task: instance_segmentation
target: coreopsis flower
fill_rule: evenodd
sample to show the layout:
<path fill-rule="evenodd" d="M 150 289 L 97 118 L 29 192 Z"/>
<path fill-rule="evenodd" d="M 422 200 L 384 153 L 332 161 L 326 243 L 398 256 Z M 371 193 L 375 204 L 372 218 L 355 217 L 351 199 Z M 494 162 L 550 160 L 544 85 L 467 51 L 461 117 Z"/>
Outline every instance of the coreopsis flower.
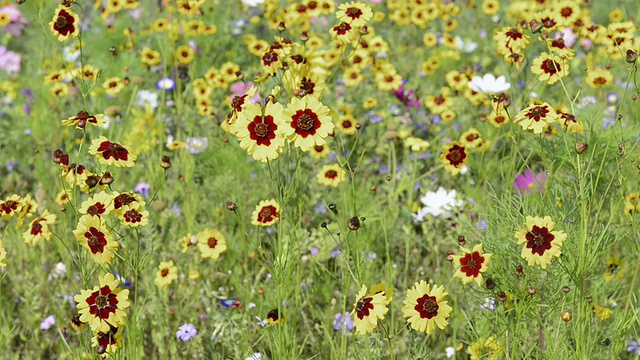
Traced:
<path fill-rule="evenodd" d="M 488 265 L 493 255 L 491 254 L 483 253 L 483 245 L 481 242 L 471 250 L 464 247 L 459 248 L 464 255 L 453 255 L 452 263 L 457 270 L 453 277 L 460 278 L 465 286 L 473 281 L 475 281 L 478 286 L 482 286 L 482 282 L 483 278 L 482 273 L 488 271 Z"/>
<path fill-rule="evenodd" d="M 113 165 L 117 167 L 132 167 L 135 165 L 134 161 L 138 158 L 128 148 L 118 143 L 109 141 L 106 137 L 102 136 L 100 138 L 93 140 L 88 152 L 89 154 L 97 156 L 98 160 L 101 164 L 110 166 Z"/>
<path fill-rule="evenodd" d="M 255 159 L 259 161 L 264 162 L 277 159 L 285 143 L 285 130 L 287 126 L 283 120 L 283 107 L 280 103 L 269 102 L 263 107 L 259 104 L 249 104 L 244 107 L 241 113 L 237 113 L 237 120 L 230 127 L 230 132 L 236 135 L 240 143 L 240 147 L 244 149 Z"/>
<path fill-rule="evenodd" d="M 117 214 L 117 216 L 122 226 L 135 227 L 146 226 L 148 222 L 149 218 L 149 214 L 147 210 L 145 210 L 143 206 L 139 204 L 124 205 Z"/>
<path fill-rule="evenodd" d="M 335 123 L 335 127 L 342 133 L 348 135 L 355 135 L 357 132 L 357 126 L 356 128 L 357 123 L 355 118 L 351 115 L 344 114 L 338 117 Z"/>
<path fill-rule="evenodd" d="M 495 128 L 499 128 L 509 122 L 509 118 L 504 114 L 499 115 L 492 111 L 487 115 L 487 119 Z"/>
<path fill-rule="evenodd" d="M 308 151 L 312 147 L 318 145 L 323 145 L 327 136 L 333 131 L 334 125 L 329 115 L 331 110 L 314 97 L 306 96 L 301 99 L 296 97 L 292 98 L 283 113 L 286 125 L 284 129 L 285 134 L 294 145 L 304 151 Z"/>
<path fill-rule="evenodd" d="M 501 344 L 496 340 L 494 336 L 490 336 L 486 341 L 482 338 L 480 338 L 468 346 L 467 350 L 470 356 L 470 360 L 477 360 L 481 359 L 494 360 L 499 357 L 502 353 L 503 348 Z"/>
<path fill-rule="evenodd" d="M 440 114 L 444 111 L 450 109 L 454 104 L 453 98 L 450 95 L 451 92 L 449 87 L 443 87 L 439 92 L 438 96 L 429 95 L 425 96 L 424 104 L 432 113 L 436 114 Z"/>
<path fill-rule="evenodd" d="M 74 126 L 78 129 L 82 129 L 86 127 L 86 125 L 91 124 L 95 126 L 103 126 L 107 124 L 107 120 L 105 119 L 103 114 L 90 115 L 87 111 L 83 110 L 77 113 L 77 115 L 73 116 L 61 121 L 63 126 Z"/>
<path fill-rule="evenodd" d="M 529 43 L 529 36 L 525 34 L 519 27 L 505 27 L 496 31 L 494 37 L 498 54 L 502 56 L 506 56 L 513 53 L 521 53 Z"/>
<path fill-rule="evenodd" d="M 558 121 L 563 129 L 564 130 L 573 133 L 584 133 L 584 126 L 582 122 L 576 118 L 573 114 L 560 111 L 557 111 L 559 117 Z"/>
<path fill-rule="evenodd" d="M 117 214 L 121 214 L 126 206 L 136 207 L 137 206 L 144 206 L 145 203 L 142 197 L 138 194 L 134 192 L 127 192 L 123 193 L 113 192 L 113 211 Z"/>
<path fill-rule="evenodd" d="M 369 6 L 361 2 L 350 2 L 348 3 L 344 3 L 339 6 L 336 15 L 339 21 L 343 22 L 348 23 L 352 26 L 357 27 L 361 27 L 365 25 L 373 16 L 373 12 Z"/>
<path fill-rule="evenodd" d="M 331 151 L 328 145 L 326 143 L 323 145 L 317 145 L 311 148 L 310 153 L 310 154 L 316 161 L 327 157 Z"/>
<path fill-rule="evenodd" d="M 224 236 L 217 230 L 213 229 L 206 229 L 197 234 L 197 241 L 198 248 L 201 253 L 201 257 L 205 258 L 218 259 L 221 253 L 227 249 L 226 240 Z"/>
<path fill-rule="evenodd" d="M 318 172 L 316 177 L 319 184 L 332 187 L 336 187 L 347 179 L 347 174 L 345 170 L 338 164 L 332 164 L 328 165 L 324 165 L 320 171 Z"/>
<path fill-rule="evenodd" d="M 49 228 L 49 225 L 55 224 L 57 218 L 55 214 L 51 214 L 46 210 L 44 210 L 44 213 L 39 217 L 31 221 L 26 232 L 23 235 L 23 239 L 26 244 L 32 244 L 35 248 L 41 240 L 50 240 L 52 233 Z"/>
<path fill-rule="evenodd" d="M 120 93 L 124 88 L 125 84 L 123 80 L 119 77 L 106 78 L 102 85 L 102 87 L 107 95 L 114 96 Z"/>
<path fill-rule="evenodd" d="M 611 257 L 606 260 L 606 268 L 607 266 L 604 276 L 605 283 L 614 280 L 621 280 L 625 274 L 624 261 L 620 260 L 616 257 Z"/>
<path fill-rule="evenodd" d="M 90 251 L 92 257 L 97 264 L 109 264 L 112 260 L 114 256 L 114 252 L 119 246 L 111 232 L 110 232 L 104 219 L 97 217 L 85 215 L 81 217 L 76 228 L 73 233 L 79 243 Z"/>
<path fill-rule="evenodd" d="M 564 39 L 560 37 L 556 39 L 547 38 L 546 43 L 547 41 L 547 46 L 549 51 L 554 54 L 559 56 L 561 59 L 565 59 L 569 60 L 574 59 L 575 51 L 566 45 Z"/>
<path fill-rule="evenodd" d="M 585 81 L 590 87 L 595 89 L 598 88 L 610 85 L 613 83 L 613 75 L 609 70 L 605 69 L 596 68 L 588 70 L 586 76 Z"/>
<path fill-rule="evenodd" d="M 27 218 L 32 216 L 37 211 L 39 207 L 38 203 L 34 200 L 30 194 L 26 194 L 20 201 L 20 206 L 18 212 L 18 217 L 16 225 L 17 228 L 21 228 Z"/>
<path fill-rule="evenodd" d="M 51 30 L 54 36 L 60 41 L 64 41 L 70 37 L 74 38 L 78 36 L 80 31 L 78 15 L 72 11 L 71 7 L 64 6 L 63 4 L 59 4 L 55 11 L 52 21 L 49 24 Z"/>
<path fill-rule="evenodd" d="M 122 335 L 122 330 L 124 325 L 117 327 L 109 324 L 109 331 L 105 332 L 99 331 L 94 333 L 94 335 L 91 340 L 92 346 L 93 347 L 104 349 L 105 353 L 114 354 L 122 345 L 123 340 Z"/>
<path fill-rule="evenodd" d="M 154 282 L 157 286 L 162 287 L 166 287 L 172 283 L 172 282 L 178 278 L 178 270 L 173 261 L 169 260 L 171 261 L 167 261 L 161 262 L 158 266 L 158 270 L 155 277 Z"/>
<path fill-rule="evenodd" d="M 529 266 L 540 265 L 543 270 L 551 263 L 552 257 L 559 257 L 561 253 L 560 249 L 563 243 L 567 238 L 566 232 L 558 231 L 553 231 L 555 224 L 550 216 L 545 216 L 544 218 L 527 216 L 525 224 L 526 229 L 520 229 L 516 230 L 515 235 L 519 245 L 524 245 L 520 256 L 528 261 Z"/>
<path fill-rule="evenodd" d="M 161 55 L 159 51 L 152 49 L 148 47 L 144 47 L 141 51 L 141 56 L 140 54 L 142 64 L 144 64 L 150 66 L 154 66 L 160 64 L 161 60 Z"/>
<path fill-rule="evenodd" d="M 330 34 L 333 39 L 343 44 L 349 44 L 356 40 L 357 36 L 355 27 L 346 22 L 342 22 L 335 26 L 330 29 Z"/>
<path fill-rule="evenodd" d="M 128 300 L 129 290 L 118 288 L 120 282 L 112 273 L 107 273 L 99 278 L 99 286 L 95 286 L 92 290 L 82 290 L 81 293 L 74 297 L 80 316 L 80 321 L 89 325 L 91 329 L 94 333 L 101 332 L 106 333 L 111 330 L 111 326 L 116 327 L 124 326 L 126 314 L 125 310 L 131 305 Z"/>
<path fill-rule="evenodd" d="M 443 330 L 448 324 L 447 318 L 448 318 L 453 309 L 444 298 L 448 295 L 443 286 L 435 286 L 432 288 L 425 281 L 421 280 L 411 288 L 407 290 L 407 293 L 402 310 L 404 316 L 410 324 L 413 329 L 430 335 L 437 327 Z"/>
<path fill-rule="evenodd" d="M 410 148 L 412 152 L 423 152 L 427 150 L 431 145 L 430 143 L 423 139 L 415 137 L 409 137 L 404 140 L 404 144 L 405 146 Z"/>
<path fill-rule="evenodd" d="M 279 310 L 277 308 L 270 310 L 265 318 L 265 320 L 266 324 L 271 325 L 282 324 L 285 322 L 285 318 L 283 314 L 281 314 Z"/>
<path fill-rule="evenodd" d="M 625 196 L 625 208 L 624 212 L 629 215 L 634 213 L 636 210 L 640 210 L 640 192 L 636 193 L 632 193 Z"/>
<path fill-rule="evenodd" d="M 378 321 L 383 319 L 388 310 L 386 302 L 387 298 L 383 291 L 372 295 L 367 295 L 367 287 L 362 285 L 361 289 L 357 295 L 353 310 L 350 314 L 354 321 L 354 325 L 356 329 L 355 334 L 367 334 L 374 330 L 377 325 Z"/>
<path fill-rule="evenodd" d="M 460 142 L 465 148 L 470 149 L 477 149 L 482 145 L 484 141 L 477 129 L 472 128 L 464 132 L 460 137 Z"/>
<path fill-rule="evenodd" d="M 11 219 L 14 215 L 18 213 L 21 207 L 21 202 L 22 198 L 17 194 L 13 194 L 3 200 L 0 204 L 0 215 L 3 219 L 7 220 Z"/>
<path fill-rule="evenodd" d="M 231 98 L 230 105 L 232 109 L 226 117 L 225 120 L 220 126 L 227 132 L 231 132 L 231 127 L 235 122 L 238 116 L 242 113 L 244 108 L 249 104 L 249 99 L 253 99 L 258 89 L 254 86 L 250 86 L 242 95 L 236 95 Z"/>
<path fill-rule="evenodd" d="M 442 146 L 442 153 L 440 157 L 440 160 L 443 164 L 446 170 L 453 175 L 458 175 L 462 171 L 463 167 L 466 163 L 468 158 L 468 150 L 460 143 L 456 141 L 451 142 Z"/>
<path fill-rule="evenodd" d="M 542 53 L 540 56 L 534 59 L 531 68 L 531 72 L 537 76 L 541 82 L 545 82 L 550 85 L 569 75 L 569 67 L 568 63 L 558 56 L 553 54 Z"/>
<path fill-rule="evenodd" d="M 78 211 L 80 214 L 98 217 L 104 216 L 110 214 L 114 210 L 114 206 L 113 202 L 114 196 L 103 191 L 101 191 L 84 201 L 81 205 Z"/>
<path fill-rule="evenodd" d="M 500 8 L 500 2 L 496 0 L 483 0 L 482 6 L 482 10 L 485 15 L 491 16 L 495 15 L 499 12 Z"/>
<path fill-rule="evenodd" d="M 533 104 L 519 112 L 515 117 L 515 121 L 525 130 L 533 130 L 534 134 L 539 134 L 543 132 L 545 128 L 558 120 L 558 115 L 554 109 L 546 102 L 538 105 Z"/>
<path fill-rule="evenodd" d="M 273 199 L 269 200 L 265 200 L 261 201 L 256 207 L 252 214 L 251 221 L 252 225 L 265 227 L 273 225 L 279 221 L 281 214 L 279 204 Z"/>
<path fill-rule="evenodd" d="M 385 299 L 384 303 L 387 305 L 391 302 L 393 293 L 393 289 L 389 287 L 387 287 L 383 280 L 378 284 L 372 285 L 370 289 L 369 290 L 369 296 L 373 296 L 380 293 L 384 295 Z"/>
<path fill-rule="evenodd" d="M 181 45 L 177 47 L 175 52 L 175 56 L 178 62 L 179 63 L 183 65 L 187 65 L 192 62 L 195 57 L 195 51 L 188 45 Z"/>
<path fill-rule="evenodd" d="M 1 238 L 0 241 L 0 268 L 3 268 L 7 266 L 6 259 L 7 252 L 3 245 L 2 240 Z"/>

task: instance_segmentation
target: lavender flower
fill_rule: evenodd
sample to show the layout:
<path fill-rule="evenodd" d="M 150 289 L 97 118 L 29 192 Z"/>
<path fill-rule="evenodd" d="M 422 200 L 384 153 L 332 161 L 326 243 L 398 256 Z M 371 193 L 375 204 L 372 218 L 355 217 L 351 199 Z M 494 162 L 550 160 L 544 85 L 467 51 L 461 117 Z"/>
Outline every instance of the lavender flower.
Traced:
<path fill-rule="evenodd" d="M 12 74 L 20 72 L 21 67 L 21 55 L 15 52 L 7 50 L 7 48 L 3 46 L 0 46 L 0 70 L 4 71 L 8 74 Z"/>
<path fill-rule="evenodd" d="M 149 184 L 145 182 L 141 182 L 136 185 L 134 189 L 135 192 L 140 194 L 141 196 L 146 197 L 149 195 L 150 187 L 150 185 Z"/>
<path fill-rule="evenodd" d="M 178 331 L 176 333 L 176 337 L 184 342 L 186 342 L 197 335 L 197 331 L 194 325 L 189 323 L 190 324 L 183 324 L 183 325 L 179 327 Z"/>
<path fill-rule="evenodd" d="M 170 91 L 174 89 L 176 85 L 176 82 L 171 78 L 164 78 L 162 79 L 161 79 L 157 82 L 156 87 L 159 90 L 166 91 Z"/>
<path fill-rule="evenodd" d="M 204 152 L 208 147 L 208 138 L 204 137 L 190 137 L 186 139 L 186 148 L 190 153 L 195 155 Z"/>
<path fill-rule="evenodd" d="M 350 316 L 348 312 L 343 313 L 336 313 L 334 317 L 333 326 L 336 331 L 342 331 L 342 333 L 346 333 L 348 331 L 352 331 L 354 328 L 354 322 L 352 318 Z"/>
<path fill-rule="evenodd" d="M 640 339 L 637 341 L 633 341 L 633 340 L 629 342 L 627 350 L 630 353 L 635 352 L 636 356 L 640 356 Z"/>
<path fill-rule="evenodd" d="M 56 321 L 56 317 L 53 315 L 49 315 L 41 322 L 40 327 L 41 330 L 48 330 L 53 326 L 55 325 Z"/>

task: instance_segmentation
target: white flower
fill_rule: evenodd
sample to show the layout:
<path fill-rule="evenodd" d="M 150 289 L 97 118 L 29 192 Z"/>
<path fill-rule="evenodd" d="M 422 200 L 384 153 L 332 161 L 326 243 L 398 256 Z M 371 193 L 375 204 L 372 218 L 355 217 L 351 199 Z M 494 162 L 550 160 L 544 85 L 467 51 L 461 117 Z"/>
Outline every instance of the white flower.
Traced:
<path fill-rule="evenodd" d="M 469 88 L 470 88 L 474 91 L 479 92 L 490 94 L 491 93 L 501 93 L 510 89 L 511 84 L 507 82 L 505 76 L 500 76 L 497 78 L 492 74 L 485 74 L 483 77 L 475 76 L 472 79 L 468 84 Z"/>
<path fill-rule="evenodd" d="M 55 265 L 55 266 L 51 271 L 51 272 L 48 277 L 48 280 L 55 279 L 63 278 L 65 277 L 67 272 L 67 268 L 65 264 L 61 262 L 60 262 Z"/>
<path fill-rule="evenodd" d="M 258 6 L 264 2 L 264 0 L 241 0 L 241 2 L 245 5 L 252 7 Z"/>
<path fill-rule="evenodd" d="M 68 62 L 72 62 L 72 63 L 76 61 L 80 55 L 80 49 L 74 46 L 68 46 L 63 48 L 63 56 L 64 60 Z"/>
<path fill-rule="evenodd" d="M 158 94 L 155 92 L 147 90 L 141 90 L 137 92 L 136 97 L 136 101 L 135 105 L 139 107 L 144 107 L 145 103 L 149 103 L 152 109 L 153 109 L 157 108 L 158 104 Z"/>
<path fill-rule="evenodd" d="M 457 44 L 457 49 L 465 53 L 472 53 L 477 49 L 478 45 L 478 44 L 474 42 L 470 39 L 466 39 L 464 40 L 459 36 L 455 36 L 455 40 Z"/>
<path fill-rule="evenodd" d="M 419 210 L 417 214 L 411 214 L 416 222 L 422 221 L 425 215 L 440 216 L 455 207 L 461 206 L 462 202 L 456 200 L 456 190 L 452 190 L 448 193 L 444 188 L 440 187 L 436 192 L 428 191 L 427 194 L 420 199 L 422 204 L 426 206 Z"/>
<path fill-rule="evenodd" d="M 262 354 L 258 352 L 256 352 L 244 360 L 261 360 L 262 358 Z"/>
<path fill-rule="evenodd" d="M 447 358 L 450 359 L 455 355 L 455 350 L 454 348 L 450 346 L 445 349 L 446 355 Z"/>

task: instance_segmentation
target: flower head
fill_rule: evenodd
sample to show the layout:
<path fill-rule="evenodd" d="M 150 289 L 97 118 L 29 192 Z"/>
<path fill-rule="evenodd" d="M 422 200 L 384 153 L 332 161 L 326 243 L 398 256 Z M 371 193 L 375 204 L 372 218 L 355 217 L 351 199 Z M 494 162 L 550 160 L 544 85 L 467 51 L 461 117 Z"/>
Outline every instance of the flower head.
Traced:
<path fill-rule="evenodd" d="M 440 161 L 444 164 L 445 170 L 446 170 L 453 175 L 458 175 L 462 170 L 468 159 L 468 150 L 460 143 L 454 140 L 453 142 L 443 145 L 442 148 L 443 151 L 440 157 Z"/>
<path fill-rule="evenodd" d="M 444 299 L 448 295 L 443 286 L 435 286 L 432 288 L 425 281 L 421 280 L 411 288 L 407 290 L 406 298 L 403 303 L 404 305 L 402 309 L 404 316 L 411 325 L 412 329 L 430 334 L 437 328 L 444 329 L 448 324 L 447 318 L 453 310 Z"/>
<path fill-rule="evenodd" d="M 356 301 L 351 316 L 354 321 L 354 325 L 356 329 L 356 334 L 366 334 L 374 330 L 377 325 L 378 320 L 382 320 L 388 311 L 385 294 L 381 292 L 374 295 L 367 295 L 367 287 L 364 284 L 356 297 Z"/>
<path fill-rule="evenodd" d="M 52 234 L 48 226 L 55 223 L 56 219 L 56 215 L 52 214 L 45 210 L 41 217 L 32 220 L 27 231 L 23 234 L 23 238 L 25 243 L 37 246 L 42 239 L 49 241 Z"/>
<path fill-rule="evenodd" d="M 518 190 L 522 193 L 532 193 L 536 191 L 542 192 L 544 188 L 544 184 L 546 180 L 546 172 L 541 172 L 534 175 L 529 169 L 526 169 L 524 173 L 517 176 L 516 177 L 513 184 L 513 187 Z"/>
<path fill-rule="evenodd" d="M 120 281 L 116 279 L 113 274 L 107 273 L 99 278 L 99 285 L 90 290 L 82 290 L 80 294 L 74 296 L 80 316 L 80 321 L 89 324 L 92 331 L 106 333 L 111 330 L 111 326 L 118 327 L 124 325 L 126 314 L 124 310 L 130 306 L 128 299 L 129 290 L 119 288 Z"/>
<path fill-rule="evenodd" d="M 190 324 L 184 324 L 178 328 L 178 330 L 176 333 L 176 338 L 181 340 L 184 342 L 186 342 L 197 335 L 197 331 L 194 324 L 188 323 Z"/>
<path fill-rule="evenodd" d="M 452 262 L 457 269 L 454 277 L 461 279 L 463 284 L 466 285 L 474 281 L 481 287 L 483 278 L 482 273 L 488 271 L 488 265 L 493 255 L 491 254 L 483 253 L 483 244 L 480 243 L 470 250 L 461 246 L 462 255 L 454 255 Z"/>
<path fill-rule="evenodd" d="M 107 124 L 107 120 L 105 119 L 103 114 L 90 115 L 87 111 L 81 110 L 83 111 L 78 112 L 77 115 L 69 117 L 68 119 L 60 121 L 63 126 L 74 126 L 78 129 L 83 129 L 89 124 L 96 126 L 103 126 Z"/>
<path fill-rule="evenodd" d="M 252 225 L 265 227 L 270 226 L 276 223 L 280 218 L 280 207 L 277 202 L 273 199 L 269 200 L 264 200 L 259 203 L 256 207 L 252 214 L 251 221 Z"/>
<path fill-rule="evenodd" d="M 178 278 L 178 269 L 171 260 L 162 262 L 158 265 L 158 270 L 155 277 L 154 282 L 157 286 L 164 287 L 169 285 Z"/>
<path fill-rule="evenodd" d="M 80 218 L 77 228 L 72 232 L 81 245 L 89 250 L 94 260 L 98 264 L 109 264 L 114 256 L 114 251 L 118 249 L 119 245 L 115 240 L 112 234 L 108 229 L 105 221 L 98 217 L 85 215 Z"/>
<path fill-rule="evenodd" d="M 332 164 L 328 165 L 323 165 L 322 169 L 318 172 L 317 176 L 317 180 L 319 184 L 328 186 L 332 187 L 336 187 L 347 179 L 347 174 L 345 170 L 338 164 Z"/>
<path fill-rule="evenodd" d="M 323 145 L 327 136 L 334 129 L 334 125 L 329 114 L 330 110 L 318 100 L 314 97 L 306 96 L 302 99 L 294 97 L 284 111 L 284 115 L 286 124 L 284 128 L 285 134 L 295 145 L 304 151 L 308 151 L 312 147 L 318 145 Z"/>
<path fill-rule="evenodd" d="M 550 85 L 554 84 L 562 78 L 569 75 L 569 66 L 567 62 L 562 60 L 559 56 L 551 54 L 543 53 L 540 56 L 533 60 L 531 70 L 533 74 L 537 75 L 541 82 L 545 82 Z"/>
<path fill-rule="evenodd" d="M 336 15 L 339 21 L 351 24 L 351 26 L 358 27 L 364 26 L 373 16 L 373 12 L 369 6 L 361 2 L 350 2 L 348 3 L 344 3 L 339 6 Z"/>
<path fill-rule="evenodd" d="M 557 121 L 559 117 L 555 110 L 546 102 L 538 105 L 534 104 L 520 111 L 515 117 L 515 121 L 525 130 L 532 130 L 536 134 L 542 133 L 546 127 Z"/>
<path fill-rule="evenodd" d="M 102 136 L 100 138 L 93 140 L 91 145 L 89 148 L 89 154 L 97 156 L 98 160 L 101 164 L 110 166 L 113 165 L 117 167 L 133 167 L 137 156 L 131 153 L 131 151 L 126 147 L 118 143 L 109 141 L 106 137 Z"/>
<path fill-rule="evenodd" d="M 197 241 L 198 248 L 201 253 L 201 257 L 205 258 L 218 259 L 221 253 L 227 249 L 226 240 L 224 236 L 217 230 L 206 229 L 197 234 Z"/>
<path fill-rule="evenodd" d="M 59 41 L 63 41 L 70 37 L 74 38 L 78 36 L 80 30 L 78 25 L 79 21 L 78 15 L 72 11 L 70 7 L 64 6 L 63 4 L 59 4 L 55 11 L 52 21 L 49 24 L 51 30 L 53 34 Z"/>
<path fill-rule="evenodd" d="M 525 223 L 526 229 L 519 229 L 514 233 L 519 245 L 524 245 L 521 254 L 522 258 L 527 259 L 530 266 L 540 265 L 543 270 L 551 263 L 552 257 L 559 257 L 561 253 L 560 249 L 563 243 L 567 238 L 566 232 L 558 231 L 553 231 L 555 225 L 550 216 L 545 216 L 544 218 L 527 216 Z"/>
<path fill-rule="evenodd" d="M 240 142 L 240 147 L 244 149 L 255 159 L 262 162 L 277 159 L 285 143 L 284 130 L 286 126 L 283 120 L 283 107 L 280 103 L 269 102 L 263 107 L 259 104 L 249 104 L 243 107 L 241 112 L 237 112 L 237 120 L 231 125 L 229 129 L 231 133 L 235 134 Z"/>

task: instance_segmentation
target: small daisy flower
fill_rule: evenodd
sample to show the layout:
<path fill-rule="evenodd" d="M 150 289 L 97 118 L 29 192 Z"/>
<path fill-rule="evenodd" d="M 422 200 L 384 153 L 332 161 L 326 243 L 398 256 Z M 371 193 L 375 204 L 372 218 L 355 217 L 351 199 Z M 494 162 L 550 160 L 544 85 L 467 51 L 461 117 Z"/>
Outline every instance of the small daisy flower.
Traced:
<path fill-rule="evenodd" d="M 541 82 L 545 82 L 550 85 L 554 84 L 562 78 L 569 75 L 569 66 L 567 62 L 562 60 L 559 56 L 545 53 L 542 53 L 539 57 L 535 58 L 532 63 L 531 72 L 537 76 Z"/>
<path fill-rule="evenodd" d="M 607 86 L 613 84 L 613 75 L 609 70 L 597 68 L 596 69 L 592 69 L 588 71 L 586 76 L 585 81 L 591 88 L 598 88 Z"/>
<path fill-rule="evenodd" d="M 49 228 L 49 225 L 55 224 L 56 220 L 56 215 L 52 214 L 45 210 L 41 217 L 39 217 L 31 221 L 29 225 L 28 230 L 23 234 L 23 238 L 26 244 L 32 244 L 35 248 L 42 239 L 49 241 L 51 237 L 52 233 Z"/>
<path fill-rule="evenodd" d="M 361 27 L 367 24 L 368 20 L 369 22 L 373 16 L 373 12 L 369 6 L 361 2 L 350 2 L 339 5 L 336 15 L 339 21 L 343 22 L 348 23 L 352 26 L 357 27 Z"/>
<path fill-rule="evenodd" d="M 481 93 L 490 94 L 495 93 L 495 94 L 504 92 L 510 89 L 511 85 L 504 76 L 500 76 L 496 78 L 493 74 L 486 74 L 483 76 L 474 76 L 470 82 L 467 83 L 468 87 L 474 91 Z"/>
<path fill-rule="evenodd" d="M 553 257 L 559 257 L 561 253 L 560 249 L 563 243 L 567 238 L 566 232 L 558 231 L 553 231 L 555 224 L 550 216 L 545 216 L 544 218 L 527 216 L 525 223 L 526 229 L 520 229 L 516 230 L 515 235 L 519 245 L 525 245 L 522 250 L 521 257 L 527 260 L 529 266 L 540 265 L 542 269 L 546 269 Z"/>
<path fill-rule="evenodd" d="M 462 171 L 463 167 L 466 163 L 468 158 L 468 150 L 460 143 L 456 141 L 443 145 L 442 148 L 443 151 L 440 157 L 440 161 L 444 164 L 445 170 L 446 170 L 453 175 L 458 175 Z"/>
<path fill-rule="evenodd" d="M 443 286 L 435 286 L 432 288 L 426 282 L 422 281 L 415 283 L 413 287 L 407 290 L 406 298 L 403 303 L 404 305 L 402 309 L 404 316 L 410 324 L 413 329 L 430 335 L 435 330 L 436 326 L 443 330 L 448 324 L 447 318 L 453 310 L 444 299 L 448 295 Z"/>
<path fill-rule="evenodd" d="M 144 207 L 139 204 L 131 205 L 124 205 L 118 213 L 118 218 L 122 226 L 134 227 L 147 226 L 149 218 L 149 213 Z"/>
<path fill-rule="evenodd" d="M 101 191 L 88 199 L 82 203 L 78 211 L 80 214 L 99 217 L 104 216 L 110 214 L 114 210 L 114 206 L 113 201 L 114 196 L 103 191 Z"/>
<path fill-rule="evenodd" d="M 538 105 L 533 104 L 519 112 L 515 117 L 515 121 L 525 130 L 533 130 L 534 134 L 539 134 L 543 132 L 545 128 L 553 123 L 558 121 L 558 115 L 554 109 L 546 101 Z"/>
<path fill-rule="evenodd" d="M 332 187 L 336 187 L 347 179 L 347 174 L 345 170 L 338 164 L 331 164 L 329 165 L 324 165 L 318 173 L 316 177 L 319 184 Z"/>
<path fill-rule="evenodd" d="M 101 332 L 106 333 L 111 330 L 111 326 L 118 327 L 124 325 L 126 314 L 124 310 L 130 306 L 128 299 L 129 290 L 119 288 L 120 281 L 111 273 L 107 273 L 99 278 L 99 286 L 95 286 L 92 290 L 82 290 L 80 294 L 74 296 L 80 316 L 80 321 L 88 324 L 93 332 Z"/>
<path fill-rule="evenodd" d="M 172 282 L 178 278 L 178 270 L 173 261 L 169 260 L 171 261 L 167 261 L 161 262 L 158 266 L 158 270 L 155 277 L 154 282 L 157 286 L 162 287 L 166 287 L 172 283 Z"/>
<path fill-rule="evenodd" d="M 491 336 L 485 341 L 482 337 L 468 346 L 467 350 L 470 356 L 470 360 L 476 360 L 483 359 L 494 360 L 498 358 L 502 353 L 503 348 L 501 344 L 493 337 L 495 336 Z"/>
<path fill-rule="evenodd" d="M 51 30 L 54 36 L 60 41 L 64 41 L 70 37 L 74 38 L 78 36 L 80 31 L 79 26 L 79 19 L 77 14 L 70 9 L 72 8 L 59 4 L 55 11 L 52 21 L 49 24 Z"/>
<path fill-rule="evenodd" d="M 217 230 L 207 229 L 197 234 L 197 240 L 198 238 L 197 246 L 201 253 L 201 257 L 204 258 L 218 259 L 221 254 L 227 249 L 226 240 L 224 236 Z"/>
<path fill-rule="evenodd" d="M 107 122 L 103 114 L 91 115 L 87 112 L 83 110 L 83 111 L 78 112 L 78 114 L 67 119 L 61 121 L 63 126 L 74 126 L 78 129 L 82 129 L 86 127 L 87 124 L 91 124 L 95 126 L 99 126 L 101 127 L 107 124 Z"/>
<path fill-rule="evenodd" d="M 350 314 L 354 321 L 354 325 L 356 329 L 355 333 L 364 335 L 373 331 L 377 326 L 378 320 L 382 320 L 388 311 L 386 303 L 385 304 L 387 298 L 383 292 L 377 293 L 374 295 L 367 295 L 367 287 L 363 284 L 361 289 L 357 295 L 353 310 Z"/>
<path fill-rule="evenodd" d="M 127 192 L 123 193 L 113 192 L 113 209 L 116 214 L 121 214 L 125 206 L 130 205 L 131 207 L 142 206 L 146 205 L 143 199 L 139 194 L 132 192 Z"/>
<path fill-rule="evenodd" d="M 283 113 L 284 109 L 282 105 L 278 103 L 269 102 L 263 107 L 259 104 L 249 104 L 243 109 L 241 113 L 237 113 L 237 119 L 230 127 L 230 132 L 236 136 L 240 142 L 240 147 L 244 149 L 255 159 L 259 161 L 264 162 L 277 159 L 283 148 L 285 143 L 285 131 L 286 125 L 283 120 Z"/>
<path fill-rule="evenodd" d="M 80 218 L 77 228 L 72 232 L 81 245 L 89 250 L 94 260 L 98 264 L 110 264 L 114 256 L 114 251 L 118 249 L 119 245 L 115 240 L 111 232 L 107 229 L 105 221 L 98 217 L 85 215 Z"/>
<path fill-rule="evenodd" d="M 475 281 L 478 286 L 482 286 L 482 282 L 483 278 L 482 273 L 488 271 L 488 265 L 493 255 L 489 254 L 483 253 L 483 244 L 481 243 L 477 245 L 472 250 L 462 247 L 460 249 L 464 255 L 456 255 L 452 256 L 453 260 L 452 263 L 457 269 L 454 277 L 461 279 L 463 284 L 466 285 L 474 281 Z"/>
<path fill-rule="evenodd" d="M 356 32 L 354 27 L 349 24 L 345 22 L 341 22 L 341 23 L 335 26 L 330 29 L 330 34 L 333 39 L 343 44 L 349 44 L 356 40 L 357 36 Z"/>
<path fill-rule="evenodd" d="M 302 99 L 294 97 L 286 108 L 283 113 L 286 124 L 284 128 L 285 135 L 298 147 L 304 151 L 308 151 L 312 147 L 316 145 L 323 145 L 327 136 L 333 131 L 334 125 L 329 115 L 331 110 L 314 97 L 306 96 Z"/>
<path fill-rule="evenodd" d="M 119 77 L 111 77 L 113 78 L 108 78 L 103 82 L 102 87 L 107 95 L 114 96 L 120 93 L 124 88 L 125 84 L 123 80 Z"/>
<path fill-rule="evenodd" d="M 280 207 L 277 202 L 273 199 L 269 200 L 264 200 L 259 203 L 256 207 L 252 214 L 251 221 L 252 225 L 265 227 L 273 225 L 279 221 L 280 217 Z"/>
<path fill-rule="evenodd" d="M 100 163 L 104 165 L 120 167 L 132 167 L 136 164 L 133 162 L 136 160 L 137 156 L 131 153 L 129 149 L 121 144 L 109 141 L 106 137 L 102 136 L 100 138 L 93 140 L 91 145 L 89 148 L 89 154 L 97 156 Z"/>

